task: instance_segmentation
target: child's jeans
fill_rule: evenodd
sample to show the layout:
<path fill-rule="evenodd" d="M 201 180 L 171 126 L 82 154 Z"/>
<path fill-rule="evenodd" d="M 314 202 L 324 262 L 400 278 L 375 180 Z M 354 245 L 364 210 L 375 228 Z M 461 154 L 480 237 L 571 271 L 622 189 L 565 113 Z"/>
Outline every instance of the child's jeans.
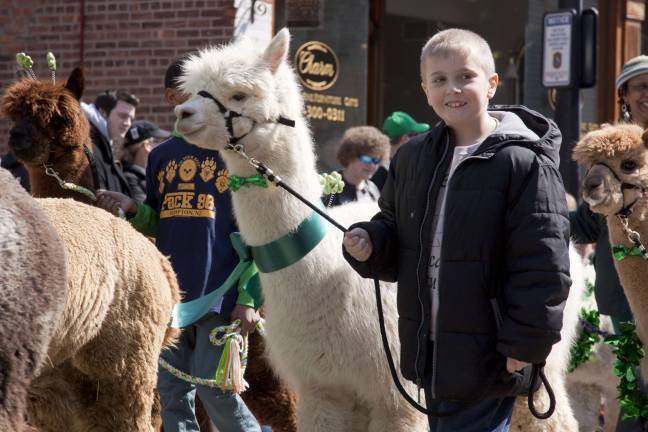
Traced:
<path fill-rule="evenodd" d="M 472 405 L 454 416 L 437 418 L 428 416 L 430 432 L 508 432 L 510 424 L 515 397 L 488 399 Z M 431 369 L 432 363 L 430 354 L 426 366 L 425 391 L 425 396 L 427 403 L 427 407 L 433 411 L 445 412 L 455 410 L 462 405 L 453 402 L 431 399 Z M 433 345 L 431 341 L 427 352 L 432 353 Z"/>
<path fill-rule="evenodd" d="M 501 399 L 490 399 L 482 401 L 470 407 L 454 416 L 436 418 L 432 417 L 428 417 L 430 428 L 430 432 L 508 432 L 515 398 L 510 397 Z M 455 403 L 430 399 L 429 387 L 425 387 L 426 400 L 431 401 L 426 405 L 433 410 L 442 412 L 457 409 L 458 405 Z"/>
<path fill-rule="evenodd" d="M 162 419 L 165 432 L 200 432 L 195 414 L 195 396 L 197 392 L 210 418 L 220 432 L 260 432 L 261 430 L 256 420 L 239 396 L 228 392 L 223 394 L 220 389 L 194 385 L 178 379 L 160 366 L 158 380 L 158 386 L 162 407 Z M 184 328 L 176 348 L 163 351 L 161 357 L 178 369 L 197 377 L 213 379 L 223 346 L 213 346 L 209 340 L 209 333 L 215 327 L 229 324 L 218 314 L 210 312 L 197 322 Z"/>

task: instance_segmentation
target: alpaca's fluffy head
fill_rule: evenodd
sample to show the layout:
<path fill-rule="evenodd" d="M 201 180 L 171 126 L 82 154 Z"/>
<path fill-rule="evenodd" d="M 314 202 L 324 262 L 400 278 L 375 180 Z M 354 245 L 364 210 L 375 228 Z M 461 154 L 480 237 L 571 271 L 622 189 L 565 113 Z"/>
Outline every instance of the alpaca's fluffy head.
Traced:
<path fill-rule="evenodd" d="M 646 146 L 648 135 L 640 126 L 627 124 L 611 125 L 605 126 L 599 130 L 588 133 L 574 148 L 573 157 L 577 162 L 588 170 L 587 174 L 583 181 L 583 197 L 593 211 L 607 215 L 614 215 L 626 205 L 637 201 L 632 210 L 643 207 L 642 202 L 645 198 L 640 188 L 632 188 L 622 187 L 622 183 L 648 188 L 648 154 Z"/>
<path fill-rule="evenodd" d="M 81 109 L 79 102 L 83 89 L 84 78 L 82 70 L 77 68 L 73 71 L 65 85 L 25 78 L 21 79 L 7 88 L 0 103 L 2 113 L 13 122 L 10 132 L 9 145 L 15 156 L 25 164 L 38 165 L 45 163 L 52 164 L 61 157 L 86 143 L 89 135 L 89 125 Z"/>
<path fill-rule="evenodd" d="M 263 145 L 265 151 L 279 140 L 270 138 L 287 126 L 276 123 L 280 116 L 296 120 L 301 117 L 302 101 L 293 71 L 286 61 L 290 36 L 288 30 L 284 29 L 278 33 L 265 50 L 261 50 L 250 41 L 243 39 L 228 45 L 207 48 L 188 58 L 183 67 L 183 75 L 180 80 L 181 89 L 192 97 L 174 110 L 177 117 L 176 129 L 190 142 L 204 148 L 223 150 L 230 139 L 225 117 L 231 112 L 222 113 L 217 103 L 210 98 L 198 95 L 199 91 L 205 91 L 218 100 L 228 110 L 242 115 L 231 120 L 235 137 L 243 137 L 241 141 L 252 154 Z"/>

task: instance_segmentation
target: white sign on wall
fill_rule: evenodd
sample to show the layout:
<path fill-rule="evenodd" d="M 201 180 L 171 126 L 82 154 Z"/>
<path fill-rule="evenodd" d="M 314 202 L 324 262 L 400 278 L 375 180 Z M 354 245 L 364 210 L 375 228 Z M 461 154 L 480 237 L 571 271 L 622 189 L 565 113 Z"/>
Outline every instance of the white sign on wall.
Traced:
<path fill-rule="evenodd" d="M 573 21 L 574 17 L 573 12 L 563 12 L 549 13 L 544 16 L 543 73 L 543 85 L 546 87 L 562 87 L 571 85 L 572 81 L 571 54 Z"/>
<path fill-rule="evenodd" d="M 244 35 L 263 46 L 269 43 L 273 35 L 274 0 L 235 0 L 234 5 L 237 10 L 234 25 L 234 39 Z"/>

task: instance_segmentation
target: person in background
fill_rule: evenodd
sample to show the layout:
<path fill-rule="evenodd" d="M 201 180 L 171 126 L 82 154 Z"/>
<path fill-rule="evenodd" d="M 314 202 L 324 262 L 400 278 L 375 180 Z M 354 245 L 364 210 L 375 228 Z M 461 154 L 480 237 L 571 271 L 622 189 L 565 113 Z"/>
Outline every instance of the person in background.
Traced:
<path fill-rule="evenodd" d="M 389 152 L 389 139 L 376 128 L 371 126 L 350 127 L 344 134 L 338 149 L 337 158 L 343 168 L 340 172 L 345 183 L 343 191 L 339 194 L 327 195 L 323 197 L 324 204 L 328 206 L 335 206 L 354 201 L 377 201 L 380 195 L 380 190 L 370 179 L 380 164 L 387 156 Z"/>
<path fill-rule="evenodd" d="M 213 329 L 239 320 L 242 336 L 251 332 L 260 318 L 255 309 L 260 305 L 258 275 L 253 278 L 255 283 L 235 285 L 222 295 L 210 300 L 210 295 L 226 281 L 240 260 L 230 240 L 230 234 L 238 230 L 233 214 L 226 167 L 218 151 L 201 148 L 189 143 L 175 131 L 169 139 L 155 147 L 150 153 L 146 171 L 146 201 L 139 203 L 123 194 L 105 191 L 98 191 L 98 205 L 112 213 L 118 207 L 123 209 L 132 225 L 143 234 L 156 238 L 156 245 L 164 255 L 169 256 L 183 294 L 182 302 L 175 309 L 191 310 L 191 304 L 207 302 L 209 310 L 202 316 L 182 325 L 182 333 L 175 347 L 162 351 L 161 358 L 177 369 L 198 377 L 214 378 L 224 346 L 214 346 L 208 338 Z M 195 412 L 197 394 L 212 421 L 221 432 L 261 432 L 260 426 L 239 395 L 202 385 L 195 385 L 182 380 L 161 366 L 158 378 L 158 388 L 162 407 L 161 414 L 165 432 L 197 432 L 201 430 Z M 187 57 L 181 55 L 168 67 L 165 76 L 165 100 L 173 107 L 186 101 L 189 96 L 181 91 L 178 80 L 182 74 L 182 66 Z"/>
<path fill-rule="evenodd" d="M 371 179 L 381 190 L 386 180 L 390 162 L 400 147 L 412 138 L 420 133 L 426 132 L 431 127 L 426 123 L 419 123 L 408 114 L 401 111 L 395 111 L 386 118 L 383 124 L 383 132 L 390 138 L 390 155 L 389 159 L 385 159 L 379 167 Z"/>
<path fill-rule="evenodd" d="M 155 123 L 144 120 L 134 122 L 132 126 L 129 128 L 121 145 L 117 145 L 117 157 L 121 162 L 124 175 L 130 187 L 132 194 L 132 198 L 139 202 L 143 202 L 146 198 L 146 172 L 145 172 L 148 156 L 152 149 L 163 140 L 170 136 L 170 132 L 159 128 Z"/>
<path fill-rule="evenodd" d="M 123 90 L 106 90 L 97 96 L 93 104 L 81 103 L 81 107 L 90 123 L 90 136 L 93 147 L 93 153 L 99 181 L 98 189 L 104 189 L 123 193 L 130 196 L 132 192 L 113 153 L 113 144 L 123 140 L 134 119 L 136 110 L 139 100 L 136 96 Z"/>
<path fill-rule="evenodd" d="M 592 212 L 586 202 L 581 202 L 576 211 L 570 212 L 570 227 L 573 240 L 578 244 L 595 244 L 593 260 L 596 276 L 594 287 L 594 292 L 599 312 L 611 318 L 615 332 L 619 332 L 619 323 L 626 321 L 633 321 L 633 317 L 622 287 L 614 264 L 606 220 L 604 216 Z M 648 56 L 641 55 L 630 60 L 625 64 L 616 80 L 616 87 L 621 110 L 621 122 L 633 122 L 645 129 L 648 128 Z M 643 430 L 642 426 L 639 421 L 631 419 L 623 419 L 622 411 L 617 424 L 617 432 L 638 432 Z"/>

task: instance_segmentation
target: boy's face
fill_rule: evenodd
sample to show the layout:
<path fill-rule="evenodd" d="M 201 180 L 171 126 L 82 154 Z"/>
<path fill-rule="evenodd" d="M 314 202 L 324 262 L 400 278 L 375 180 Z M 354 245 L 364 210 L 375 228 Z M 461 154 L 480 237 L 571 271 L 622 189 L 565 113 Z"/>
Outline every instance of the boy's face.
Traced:
<path fill-rule="evenodd" d="M 481 116 L 486 115 L 486 111 L 489 100 L 494 96 L 498 82 L 498 75 L 494 73 L 488 77 L 482 67 L 468 56 L 458 53 L 445 56 L 429 56 L 424 61 L 422 86 L 427 98 L 428 103 L 439 117 L 450 127 L 470 126 L 479 121 Z"/>

